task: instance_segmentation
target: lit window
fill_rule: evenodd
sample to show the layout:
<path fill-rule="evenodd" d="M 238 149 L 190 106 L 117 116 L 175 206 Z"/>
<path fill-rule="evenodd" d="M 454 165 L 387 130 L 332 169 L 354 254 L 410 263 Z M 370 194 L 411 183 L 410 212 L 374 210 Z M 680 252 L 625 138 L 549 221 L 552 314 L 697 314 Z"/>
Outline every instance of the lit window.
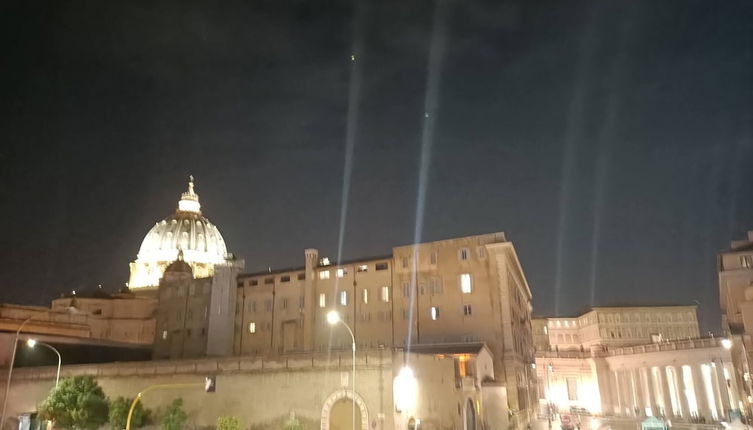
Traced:
<path fill-rule="evenodd" d="M 249 333 L 256 333 L 256 323 L 254 322 L 250 322 L 249 325 Z"/>
<path fill-rule="evenodd" d="M 363 289 L 362 294 L 362 299 L 364 304 L 368 304 L 368 289 Z"/>
<path fill-rule="evenodd" d="M 459 259 L 463 261 L 468 260 L 469 252 L 468 248 L 461 248 L 459 251 Z"/>
<path fill-rule="evenodd" d="M 360 265 L 357 267 L 357 271 L 360 272 L 367 272 L 368 270 L 368 265 L 364 264 L 365 265 Z"/>
<path fill-rule="evenodd" d="M 162 333 L 162 340 L 167 339 L 168 333 L 165 329 Z"/>
<path fill-rule="evenodd" d="M 337 277 L 339 278 L 343 278 L 346 274 L 347 276 L 347 269 L 343 268 L 339 268 L 338 270 L 337 268 Z"/>
<path fill-rule="evenodd" d="M 437 307 L 431 307 L 430 310 L 430 315 L 432 320 L 437 320 L 439 317 L 439 308 Z"/>
<path fill-rule="evenodd" d="M 326 294 L 324 293 L 320 293 L 319 296 L 319 306 L 320 308 L 324 308 L 326 305 Z"/>
<path fill-rule="evenodd" d="M 472 292 L 472 284 L 471 275 L 467 273 L 465 273 L 460 275 L 460 282 L 461 292 L 465 294 L 468 294 Z"/>
<path fill-rule="evenodd" d="M 330 271 L 328 270 L 323 270 L 319 272 L 319 279 L 321 280 L 330 279 Z"/>
<path fill-rule="evenodd" d="M 389 302 L 390 298 L 390 294 L 389 287 L 387 286 L 383 286 L 381 290 L 381 300 L 384 302 Z"/>
<path fill-rule="evenodd" d="M 472 315 L 472 306 L 468 304 L 467 304 L 463 306 L 463 311 L 465 316 L 468 316 Z"/>
<path fill-rule="evenodd" d="M 347 291 L 340 291 L 339 296 L 339 301 L 340 305 L 345 306 L 347 306 Z"/>

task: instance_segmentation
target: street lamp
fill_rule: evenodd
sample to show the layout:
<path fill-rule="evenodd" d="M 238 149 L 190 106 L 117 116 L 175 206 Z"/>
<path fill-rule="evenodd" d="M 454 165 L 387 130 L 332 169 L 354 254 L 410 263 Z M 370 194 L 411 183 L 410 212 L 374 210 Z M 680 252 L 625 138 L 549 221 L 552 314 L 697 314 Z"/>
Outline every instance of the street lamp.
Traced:
<path fill-rule="evenodd" d="M 356 346 L 354 334 L 348 324 L 343 321 L 337 311 L 332 310 L 327 313 L 326 317 L 328 324 L 335 326 L 338 323 L 342 323 L 346 328 L 351 336 L 352 344 L 352 386 L 351 384 L 352 392 L 352 430 L 356 430 L 355 423 L 355 409 L 356 405 L 355 390 L 355 360 Z"/>
<path fill-rule="evenodd" d="M 730 339 L 726 338 L 725 338 L 720 341 L 721 346 L 725 349 L 729 351 L 732 347 L 732 342 Z"/>
<path fill-rule="evenodd" d="M 2 413 L 0 417 L 0 429 L 4 428 L 4 424 L 6 416 L 6 412 L 7 402 L 9 396 L 9 392 L 11 383 L 12 372 L 15 360 L 19 335 L 22 329 L 22 328 L 34 317 L 30 316 L 23 321 L 16 331 L 11 358 L 9 365 L 8 374 L 6 381 L 5 393 L 3 402 Z"/>
<path fill-rule="evenodd" d="M 57 349 L 50 345 L 46 343 L 38 341 L 30 337 L 26 342 L 28 347 L 33 349 L 36 345 L 40 345 L 45 347 L 51 350 L 57 354 L 58 360 L 57 375 L 56 373 L 55 387 L 57 388 L 59 381 L 60 372 L 61 368 L 61 354 Z"/>

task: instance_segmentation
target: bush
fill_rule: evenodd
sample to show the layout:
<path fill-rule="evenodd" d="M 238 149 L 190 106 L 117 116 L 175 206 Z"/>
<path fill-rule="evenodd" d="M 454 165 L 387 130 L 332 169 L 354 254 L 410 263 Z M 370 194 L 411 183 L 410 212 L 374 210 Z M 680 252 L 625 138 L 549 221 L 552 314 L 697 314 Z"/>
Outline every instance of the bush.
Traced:
<path fill-rule="evenodd" d="M 110 402 L 109 411 L 109 422 L 113 430 L 121 430 L 126 428 L 126 423 L 129 410 L 134 399 L 129 398 L 119 397 L 118 398 Z M 150 411 L 144 408 L 140 400 L 134 408 L 131 423 L 131 428 L 138 428 L 142 427 L 148 423 L 150 416 Z"/>
<path fill-rule="evenodd" d="M 161 430 L 182 430 L 184 427 L 187 420 L 187 415 L 183 408 L 183 398 L 177 398 L 166 409 L 161 421 Z"/>
<path fill-rule="evenodd" d="M 54 388 L 49 395 L 38 408 L 39 412 L 43 419 L 54 421 L 56 427 L 64 429 L 81 430 L 94 430 L 106 423 L 108 418 L 108 403 L 103 391 L 92 376 L 77 376 L 72 378 L 67 378 L 61 381 L 58 387 Z"/>
<path fill-rule="evenodd" d="M 237 417 L 231 416 L 220 416 L 217 420 L 217 430 L 241 430 L 241 425 L 240 421 Z"/>

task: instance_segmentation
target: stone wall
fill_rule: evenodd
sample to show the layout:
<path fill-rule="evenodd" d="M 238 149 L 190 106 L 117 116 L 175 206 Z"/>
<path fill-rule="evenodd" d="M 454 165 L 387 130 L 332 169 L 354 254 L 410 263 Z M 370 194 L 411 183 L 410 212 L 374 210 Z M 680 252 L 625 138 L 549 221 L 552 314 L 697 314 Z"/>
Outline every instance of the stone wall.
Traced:
<path fill-rule="evenodd" d="M 273 359 L 242 357 L 215 359 L 183 360 L 121 363 L 64 367 L 61 376 L 90 375 L 95 377 L 108 397 L 128 396 L 132 397 L 150 385 L 198 383 L 198 387 L 155 390 L 144 395 L 143 402 L 146 407 L 158 412 L 163 409 L 175 398 L 182 397 L 189 416 L 189 428 L 213 426 L 218 416 L 231 415 L 240 418 L 244 427 L 256 430 L 282 429 L 282 423 L 293 414 L 307 427 L 317 428 L 322 419 L 322 407 L 331 396 L 350 391 L 351 358 L 348 352 L 317 355 L 291 355 Z M 392 352 L 375 350 L 357 354 L 356 362 L 357 382 L 356 393 L 366 409 L 367 430 L 393 430 L 392 412 L 393 408 L 392 392 L 393 368 Z M 54 382 L 55 367 L 15 369 L 8 404 L 7 429 L 15 428 L 17 415 L 35 410 L 37 406 L 47 395 Z M 217 389 L 216 393 L 204 393 L 203 385 L 206 375 L 217 375 Z"/>

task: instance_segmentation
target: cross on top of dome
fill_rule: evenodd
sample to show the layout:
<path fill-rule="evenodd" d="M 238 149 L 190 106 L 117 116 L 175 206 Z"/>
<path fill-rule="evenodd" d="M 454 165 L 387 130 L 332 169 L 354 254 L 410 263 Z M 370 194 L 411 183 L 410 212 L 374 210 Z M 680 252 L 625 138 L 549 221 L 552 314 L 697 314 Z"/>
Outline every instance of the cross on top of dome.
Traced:
<path fill-rule="evenodd" d="M 178 211 L 186 212 L 201 213 L 199 200 L 199 196 L 195 193 L 194 188 L 194 178 L 191 174 L 189 177 L 188 189 L 187 192 L 182 193 L 181 198 L 178 203 Z"/>

